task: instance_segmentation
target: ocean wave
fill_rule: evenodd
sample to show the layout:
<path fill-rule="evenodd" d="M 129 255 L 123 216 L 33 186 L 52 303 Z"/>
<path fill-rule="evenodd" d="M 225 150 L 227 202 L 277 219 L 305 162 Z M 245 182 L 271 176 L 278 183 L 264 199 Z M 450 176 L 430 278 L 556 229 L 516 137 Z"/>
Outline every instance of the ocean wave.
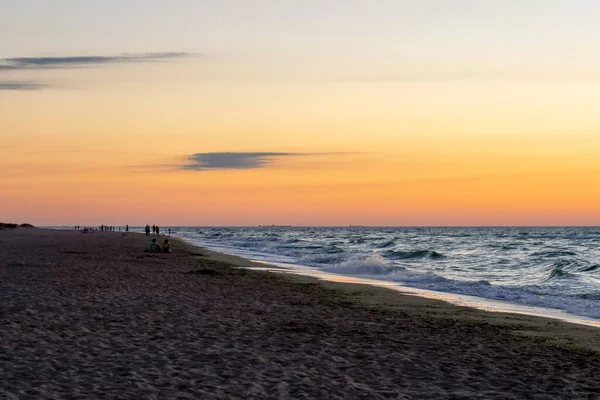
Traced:
<path fill-rule="evenodd" d="M 214 232 L 216 233 L 208 234 L 207 236 L 212 238 L 216 238 L 220 237 L 225 236 L 225 234 L 220 232 Z"/>
<path fill-rule="evenodd" d="M 371 247 L 380 249 L 390 247 L 395 245 L 396 244 L 395 240 L 390 240 L 383 242 L 379 243 L 375 243 L 371 245 Z"/>
<path fill-rule="evenodd" d="M 351 260 L 321 268 L 320 270 L 325 272 L 362 277 L 368 277 L 385 275 L 404 270 L 404 267 L 396 266 L 387 263 L 385 259 L 377 255 L 371 255 L 373 256 L 364 257 L 360 259 Z"/>
<path fill-rule="evenodd" d="M 266 237 L 273 238 L 277 238 L 281 236 L 280 234 L 273 232 L 263 232 L 261 236 Z"/>
<path fill-rule="evenodd" d="M 355 260 L 322 269 L 323 271 L 337 274 L 348 275 L 363 278 L 393 281 L 405 286 L 442 292 L 472 296 L 530 306 L 546 307 L 563 310 L 568 312 L 593 318 L 600 318 L 600 312 L 596 302 L 600 297 L 600 292 L 575 296 L 545 293 L 542 295 L 534 290 L 530 290 L 526 287 L 513 287 L 496 285 L 486 280 L 479 280 L 465 281 L 446 278 L 430 272 L 421 274 L 408 271 L 401 267 L 397 267 L 386 264 L 380 260 L 369 260 L 359 261 Z"/>
<path fill-rule="evenodd" d="M 292 248 L 299 249 L 310 250 L 312 251 L 317 250 L 321 250 L 325 249 L 325 247 L 321 245 L 303 245 L 301 246 L 295 246 Z"/>
<path fill-rule="evenodd" d="M 394 260 L 418 259 L 427 258 L 434 259 L 438 259 L 445 258 L 444 255 L 435 251 L 427 250 L 401 251 L 388 250 L 382 253 L 384 257 Z"/>
<path fill-rule="evenodd" d="M 236 247 L 252 249 L 260 248 L 261 244 L 254 241 L 240 241 L 238 242 L 233 242 L 232 244 Z"/>
<path fill-rule="evenodd" d="M 597 270 L 600 269 L 600 264 L 595 264 L 590 266 L 584 267 L 583 267 L 578 271 L 583 272 L 592 272 Z"/>
<path fill-rule="evenodd" d="M 329 246 L 324 249 L 325 253 L 330 254 L 338 254 L 343 253 L 346 251 L 336 246 Z"/>
<path fill-rule="evenodd" d="M 582 276 L 582 273 L 589 273 L 600 269 L 600 265 L 596 264 L 591 265 L 587 263 L 583 262 L 579 260 L 571 260 L 563 259 L 556 262 L 547 267 L 550 271 L 547 280 L 556 279 L 572 278 L 575 279 L 579 276 Z"/>
<path fill-rule="evenodd" d="M 548 275 L 548 280 L 558 278 L 569 278 L 574 276 L 575 275 L 571 273 L 564 270 L 563 268 L 559 267 L 555 267 L 550 273 L 549 277 Z"/>
<path fill-rule="evenodd" d="M 576 256 L 577 254 L 573 252 L 569 251 L 551 250 L 547 251 L 545 251 L 533 253 L 532 256 L 541 257 L 559 257 Z"/>
<path fill-rule="evenodd" d="M 577 295 L 577 297 L 578 297 L 585 300 L 600 300 L 600 291 L 594 291 L 596 292 L 585 293 Z"/>
<path fill-rule="evenodd" d="M 600 316 L 600 309 L 597 302 L 600 298 L 600 251 L 596 245 L 600 230 L 583 230 L 579 228 L 526 229 L 522 228 L 421 228 L 366 228 L 348 230 L 343 228 L 292 228 L 278 230 L 275 236 L 254 228 L 180 228 L 180 236 L 196 238 L 201 242 L 225 249 L 230 248 L 247 258 L 311 267 L 316 270 L 350 276 L 396 282 L 402 285 L 418 288 L 567 310 L 579 315 Z"/>
<path fill-rule="evenodd" d="M 365 239 L 361 237 L 362 238 L 358 238 L 352 239 L 350 240 L 350 244 L 362 244 L 366 242 L 366 240 Z"/>
<path fill-rule="evenodd" d="M 320 264 L 332 264 L 340 262 L 340 257 L 335 255 L 305 255 L 298 259 L 298 263 L 303 265 L 305 264 L 310 266 L 314 266 Z"/>
<path fill-rule="evenodd" d="M 501 250 L 516 250 L 520 249 L 522 245 L 520 244 L 513 243 L 509 244 L 505 244 L 500 247 Z M 497 247 L 497 246 L 492 244 L 491 248 L 492 247 Z"/>

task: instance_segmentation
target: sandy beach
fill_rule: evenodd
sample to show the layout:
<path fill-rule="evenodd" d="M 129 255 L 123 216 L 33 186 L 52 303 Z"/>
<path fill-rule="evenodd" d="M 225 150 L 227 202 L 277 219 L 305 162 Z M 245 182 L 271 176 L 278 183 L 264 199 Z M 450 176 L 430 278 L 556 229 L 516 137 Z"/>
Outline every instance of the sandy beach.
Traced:
<path fill-rule="evenodd" d="M 28 228 L 0 230 L 0 398 L 15 399 L 173 399 L 178 398 L 253 399 L 318 398 L 329 399 L 600 399 L 600 329 L 522 315 L 490 313 L 376 288 L 359 285 L 319 282 L 313 279 L 237 268 L 253 264 L 245 260 L 218 254 L 175 240 L 173 254 L 150 254 L 142 252 L 150 240 L 144 235 L 115 232 L 82 233 Z"/>

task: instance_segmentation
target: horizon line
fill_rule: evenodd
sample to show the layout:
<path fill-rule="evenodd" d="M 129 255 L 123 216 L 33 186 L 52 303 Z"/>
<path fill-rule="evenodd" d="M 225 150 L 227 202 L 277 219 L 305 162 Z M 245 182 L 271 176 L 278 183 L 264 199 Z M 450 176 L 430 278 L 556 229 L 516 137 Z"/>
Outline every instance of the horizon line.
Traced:
<path fill-rule="evenodd" d="M 600 228 L 600 225 L 161 225 L 166 227 L 189 228 Z M 34 226 L 40 228 L 62 228 L 76 226 L 72 224 L 70 225 L 44 225 Z M 104 224 L 78 224 L 78 226 L 91 227 L 100 226 Z M 146 225 L 129 225 L 130 228 L 144 227 Z M 107 225 L 117 227 L 124 227 L 128 224 L 122 225 Z"/>

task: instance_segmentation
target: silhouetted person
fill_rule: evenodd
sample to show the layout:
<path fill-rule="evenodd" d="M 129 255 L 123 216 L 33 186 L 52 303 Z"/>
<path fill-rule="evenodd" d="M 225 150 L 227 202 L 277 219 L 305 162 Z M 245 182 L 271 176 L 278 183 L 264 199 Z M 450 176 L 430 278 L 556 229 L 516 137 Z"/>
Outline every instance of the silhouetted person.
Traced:
<path fill-rule="evenodd" d="M 160 230 L 159 226 L 156 226 L 156 234 L 159 235 L 160 235 Z"/>
<path fill-rule="evenodd" d="M 129 227 L 130 226 L 126 225 L 126 232 L 129 232 Z"/>
<path fill-rule="evenodd" d="M 150 234 L 150 226 L 148 225 L 146 225 L 145 230 L 146 236 L 149 236 Z"/>

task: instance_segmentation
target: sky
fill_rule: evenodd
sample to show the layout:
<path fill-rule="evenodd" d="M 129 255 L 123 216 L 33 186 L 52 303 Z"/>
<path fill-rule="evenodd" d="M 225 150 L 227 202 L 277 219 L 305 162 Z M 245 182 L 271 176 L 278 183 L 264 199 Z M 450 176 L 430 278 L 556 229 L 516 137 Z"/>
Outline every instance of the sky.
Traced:
<path fill-rule="evenodd" d="M 0 179 L 0 220 L 41 225 L 251 225 L 373 225 L 377 226 L 600 225 L 600 9 L 598 0 L 223 0 L 218 2 L 206 0 L 87 0 L 0 0 Z"/>

